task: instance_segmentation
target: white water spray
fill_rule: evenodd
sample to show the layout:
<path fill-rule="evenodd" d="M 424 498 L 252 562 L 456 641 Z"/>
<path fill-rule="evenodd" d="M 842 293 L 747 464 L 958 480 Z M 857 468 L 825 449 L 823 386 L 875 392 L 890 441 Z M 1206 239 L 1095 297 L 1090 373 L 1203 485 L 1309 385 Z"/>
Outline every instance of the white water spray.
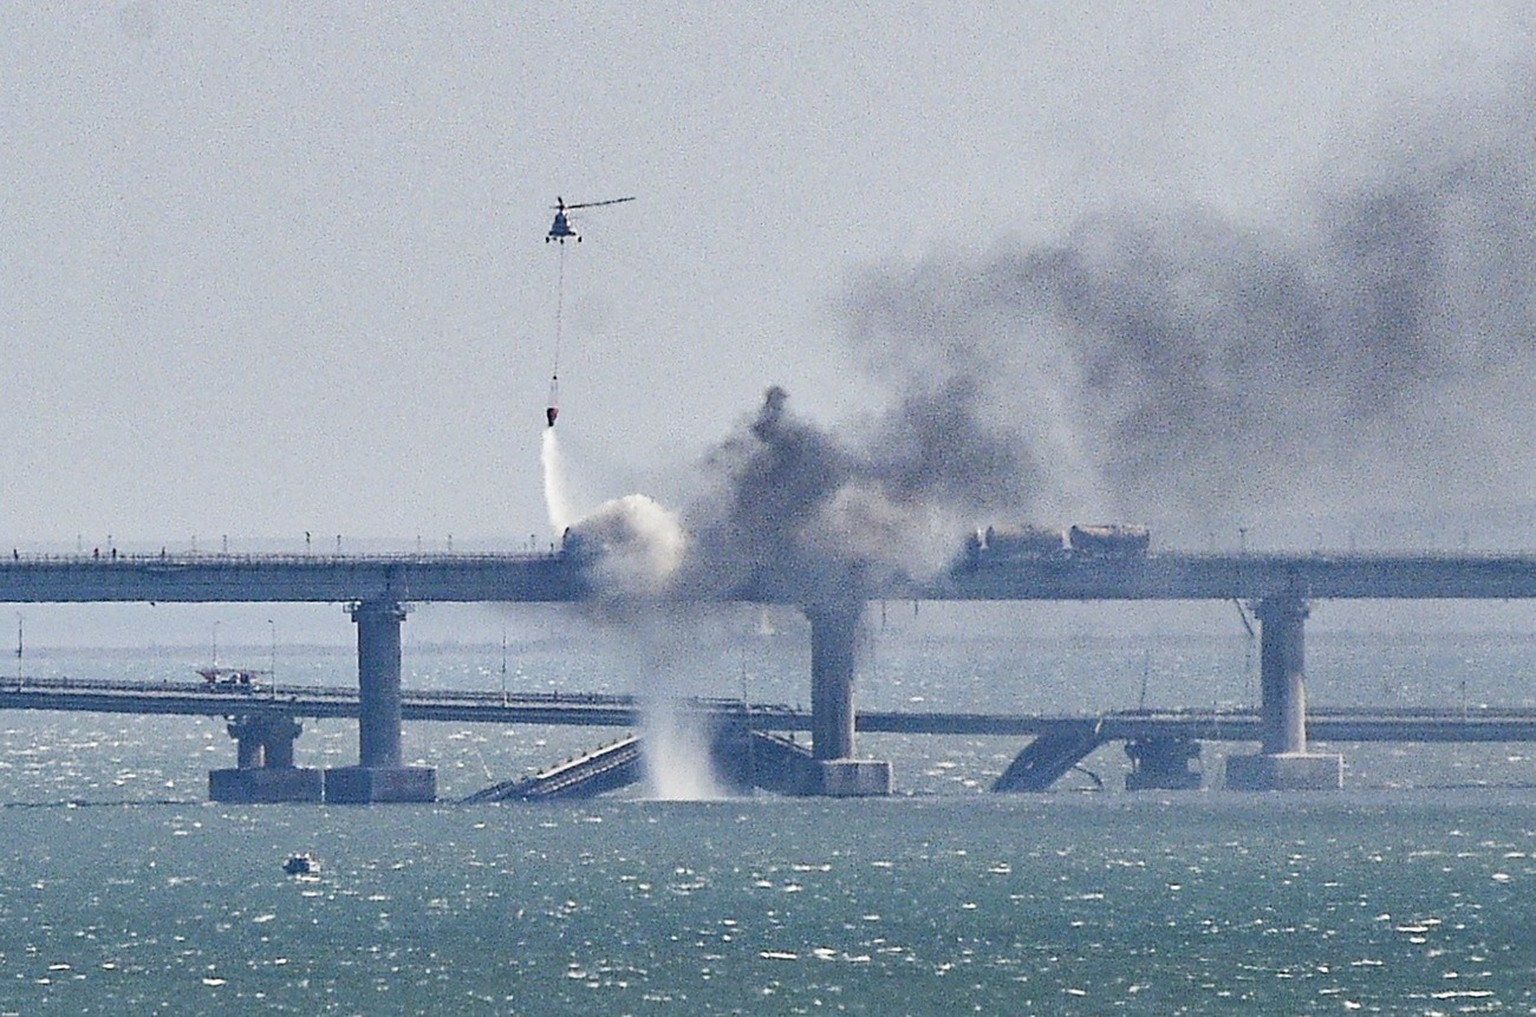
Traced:
<path fill-rule="evenodd" d="M 648 797 L 658 800 L 681 801 L 699 801 L 722 800 L 730 797 L 716 779 L 710 755 L 709 736 L 703 728 L 707 721 L 685 715 L 681 702 L 659 689 L 642 696 L 644 747 L 644 762 Z"/>
<path fill-rule="evenodd" d="M 633 494 L 609 501 L 571 524 L 565 550 L 582 571 L 594 594 L 587 607 L 594 620 L 623 627 L 625 634 L 622 667 L 636 677 L 635 692 L 641 709 L 647 796 L 662 800 L 718 800 L 729 796 L 714 776 L 709 725 L 687 706 L 687 692 L 677 664 L 697 655 L 702 635 L 695 608 L 673 602 L 671 583 L 686 553 L 687 539 L 677 516 L 645 495 Z M 559 494 L 559 464 L 546 460 L 547 490 Z M 561 518 L 552 497 L 551 519 Z"/>
<path fill-rule="evenodd" d="M 552 530 L 557 541 L 574 520 L 561 449 L 553 427 L 546 427 L 543 431 L 541 454 L 546 512 Z"/>

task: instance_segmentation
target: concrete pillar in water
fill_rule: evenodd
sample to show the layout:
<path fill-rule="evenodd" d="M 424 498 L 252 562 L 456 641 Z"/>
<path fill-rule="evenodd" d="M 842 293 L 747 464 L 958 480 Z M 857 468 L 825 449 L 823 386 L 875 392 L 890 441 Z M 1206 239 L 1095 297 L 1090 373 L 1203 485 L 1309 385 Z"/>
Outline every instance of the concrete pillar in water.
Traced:
<path fill-rule="evenodd" d="M 278 770 L 294 769 L 294 749 L 295 741 L 302 731 L 302 725 L 295 719 L 284 717 L 274 717 L 267 722 L 267 728 L 263 739 L 265 760 L 264 764 L 267 769 Z"/>
<path fill-rule="evenodd" d="M 357 627 L 359 690 L 359 766 L 328 769 L 325 774 L 325 800 L 339 803 L 422 802 L 435 801 L 435 769 L 401 766 L 401 627 L 406 611 L 399 603 L 389 600 L 359 602 L 351 608 L 351 616 Z"/>
<path fill-rule="evenodd" d="M 231 718 L 227 730 L 237 741 L 237 768 L 209 771 L 209 797 L 216 801 L 242 803 L 316 802 L 323 798 L 323 776 L 319 769 L 294 767 L 294 743 L 303 728 L 294 718 L 277 715 L 246 715 Z"/>
<path fill-rule="evenodd" d="M 805 761 L 801 779 L 795 782 L 803 794 L 831 796 L 860 796 L 889 794 L 890 788 L 890 766 L 888 762 L 853 758 L 855 722 L 853 683 L 857 652 L 858 629 L 864 606 L 862 600 L 848 600 L 804 607 L 811 626 L 812 718 L 812 758 Z"/>
<path fill-rule="evenodd" d="M 259 769 L 265 765 L 265 745 L 266 721 L 260 718 L 240 717 L 230 721 L 227 726 L 227 732 L 237 741 L 237 768 L 242 770 Z"/>
<path fill-rule="evenodd" d="M 1299 598 L 1274 597 L 1263 599 L 1256 613 L 1261 625 L 1261 713 L 1262 751 L 1267 754 L 1300 754 L 1306 752 L 1304 667 L 1305 656 L 1304 623 L 1310 612 L 1306 602 Z"/>
<path fill-rule="evenodd" d="M 812 749 L 814 758 L 819 760 L 852 758 L 854 754 L 855 726 L 853 687 L 859 621 L 863 610 L 862 601 L 804 608 L 811 625 L 812 727 Z"/>
<path fill-rule="evenodd" d="M 1261 601 L 1256 613 L 1261 625 L 1261 689 L 1260 722 L 1261 753 L 1251 756 L 1230 756 L 1227 761 L 1227 787 L 1242 790 L 1339 789 L 1342 785 L 1342 756 L 1308 752 L 1306 733 L 1305 660 L 1304 623 L 1310 613 L 1305 599 L 1297 596 L 1271 596 Z"/>
<path fill-rule="evenodd" d="M 401 625 L 406 613 L 398 603 L 386 602 L 361 602 L 352 609 L 351 616 L 357 627 L 359 690 L 359 762 L 362 767 L 399 767 L 401 758 Z"/>
<path fill-rule="evenodd" d="M 1201 788 L 1202 773 L 1190 769 L 1190 763 L 1201 756 L 1201 743 L 1189 738 L 1155 735 L 1128 741 L 1125 746 L 1125 751 L 1133 766 L 1132 772 L 1125 776 L 1126 791 L 1153 790 L 1189 790 Z"/>

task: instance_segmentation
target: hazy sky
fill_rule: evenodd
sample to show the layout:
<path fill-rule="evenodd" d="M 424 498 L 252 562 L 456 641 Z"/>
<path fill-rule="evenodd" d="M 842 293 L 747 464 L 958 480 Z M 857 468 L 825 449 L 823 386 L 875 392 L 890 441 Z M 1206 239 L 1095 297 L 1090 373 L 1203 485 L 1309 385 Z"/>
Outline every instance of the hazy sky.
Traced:
<path fill-rule="evenodd" d="M 580 221 L 587 240 L 567 250 L 561 441 L 589 502 L 645 488 L 667 498 L 687 491 L 698 459 L 754 412 L 769 384 L 784 385 L 798 414 L 834 427 L 858 422 L 890 397 L 849 352 L 842 304 L 860 273 L 929 258 L 982 259 L 1003 244 L 1049 242 L 1102 206 L 1205 206 L 1238 223 L 1284 230 L 1298 195 L 1333 173 L 1353 134 L 1406 103 L 1495 77 L 1530 49 L 1531 5 L 1381 2 L 1252 4 L 622 4 L 220 5 L 146 3 L 10 4 L 0 28 L 0 225 L 2 540 L 18 544 L 171 543 L 317 536 L 546 540 L 538 447 L 553 346 L 558 249 L 543 242 L 552 199 L 638 198 Z"/>

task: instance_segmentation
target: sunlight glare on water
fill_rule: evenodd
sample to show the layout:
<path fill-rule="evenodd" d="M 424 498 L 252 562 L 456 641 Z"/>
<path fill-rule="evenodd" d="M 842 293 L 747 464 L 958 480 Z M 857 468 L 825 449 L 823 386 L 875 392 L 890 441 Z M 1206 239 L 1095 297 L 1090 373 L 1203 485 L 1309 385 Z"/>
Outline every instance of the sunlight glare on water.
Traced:
<path fill-rule="evenodd" d="M 1531 754 L 1521 746 L 1345 746 L 1348 790 L 1340 794 L 1125 793 L 1118 745 L 1090 756 L 1108 791 L 996 797 L 986 790 L 1023 743 L 1009 738 L 861 736 L 862 750 L 893 762 L 899 795 L 887 800 L 654 801 L 640 789 L 588 804 L 546 806 L 232 806 L 206 803 L 206 770 L 233 764 L 234 748 L 220 720 L 7 713 L 0 721 L 0 828 L 9 888 L 0 898 L 0 1013 L 93 1012 L 815 1013 L 920 1014 L 995 1012 L 1085 1014 L 1530 1012 L 1536 1004 L 1536 943 L 1528 934 L 1530 889 L 1536 881 L 1536 802 Z M 998 642 L 874 645 L 860 687 L 861 703 L 886 708 L 1040 709 L 1127 707 L 1150 671 L 1169 702 L 1241 701 L 1243 646 L 1225 640 L 1169 639 L 1143 646 L 1126 641 L 1040 643 L 1027 660 Z M 1404 696 L 1443 703 L 1467 685 L 1494 702 L 1519 702 L 1531 652 L 1521 642 L 1425 647 L 1314 639 L 1317 699 L 1341 701 L 1384 683 L 1413 686 Z M 607 732 L 408 723 L 404 754 L 436 766 L 448 800 L 604 741 Z M 483 689 L 499 680 L 499 647 L 408 647 L 408 685 Z M 557 646 L 517 650 L 509 686 L 624 691 L 599 664 Z M 784 652 L 738 647 L 715 665 L 759 700 L 796 702 L 803 645 Z M 39 651 L 38 671 L 131 678 L 177 670 L 176 653 Z M 355 724 L 309 720 L 297 746 L 299 765 L 344 765 L 356 760 Z M 350 681 L 350 648 L 285 650 L 289 667 L 327 685 Z M 324 866 L 307 880 L 282 875 L 282 861 L 297 850 L 317 853 Z M 1249 747 L 1207 745 L 1207 783 L 1219 785 L 1220 754 Z M 1476 662 L 1464 678 L 1438 673 L 1452 658 Z M 709 692 L 704 673 L 679 682 Z"/>

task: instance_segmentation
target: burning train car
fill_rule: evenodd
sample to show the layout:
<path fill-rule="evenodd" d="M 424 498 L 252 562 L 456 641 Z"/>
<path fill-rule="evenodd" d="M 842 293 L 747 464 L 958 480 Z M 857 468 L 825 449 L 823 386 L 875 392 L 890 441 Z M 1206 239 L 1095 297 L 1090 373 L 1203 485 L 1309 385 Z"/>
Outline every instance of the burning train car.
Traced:
<path fill-rule="evenodd" d="M 1128 524 L 1077 524 L 1066 528 L 1025 524 L 1010 526 L 994 525 L 972 533 L 967 537 L 965 560 L 972 567 L 988 562 L 1004 562 L 1026 560 L 1067 560 L 1080 558 L 1121 559 L 1145 556 L 1150 551 L 1150 530 L 1147 526 Z"/>
<path fill-rule="evenodd" d="M 1026 524 L 1018 526 L 988 526 L 980 535 L 982 548 L 995 556 L 1006 557 L 1023 557 L 1054 556 L 1069 550 L 1069 536 L 1066 528 Z"/>
<path fill-rule="evenodd" d="M 1074 552 L 1101 556 L 1130 557 L 1146 555 L 1150 549 L 1150 530 L 1147 526 L 1127 524 L 1098 524 L 1094 525 L 1072 525 L 1068 532 L 1068 544 Z"/>

